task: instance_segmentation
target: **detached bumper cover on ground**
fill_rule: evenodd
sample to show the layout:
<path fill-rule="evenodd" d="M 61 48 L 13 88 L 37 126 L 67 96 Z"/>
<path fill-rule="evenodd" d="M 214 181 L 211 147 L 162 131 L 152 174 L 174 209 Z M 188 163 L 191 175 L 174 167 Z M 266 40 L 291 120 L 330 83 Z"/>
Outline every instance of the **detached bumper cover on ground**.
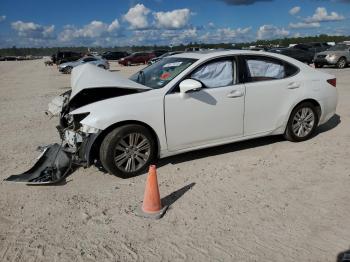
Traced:
<path fill-rule="evenodd" d="M 27 171 L 21 174 L 8 177 L 5 181 L 18 182 L 23 182 L 29 184 L 48 184 L 57 183 L 65 179 L 71 170 L 72 164 L 72 157 L 69 153 L 65 152 L 59 144 L 52 144 L 44 149 L 43 153 L 33 167 Z"/>

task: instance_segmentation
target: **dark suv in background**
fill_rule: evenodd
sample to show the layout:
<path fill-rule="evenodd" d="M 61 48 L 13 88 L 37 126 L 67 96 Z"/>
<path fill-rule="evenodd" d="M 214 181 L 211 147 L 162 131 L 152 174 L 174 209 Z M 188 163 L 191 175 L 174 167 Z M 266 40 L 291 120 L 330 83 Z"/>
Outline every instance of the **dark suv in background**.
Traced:
<path fill-rule="evenodd" d="M 317 53 L 325 51 L 331 47 L 331 46 L 326 43 L 304 43 L 302 44 L 298 44 L 293 47 L 293 48 L 300 49 L 305 51 L 312 52 L 314 56 Z"/>
<path fill-rule="evenodd" d="M 271 52 L 285 55 L 291 57 L 304 63 L 310 64 L 313 62 L 314 54 L 313 52 L 302 49 L 300 49 L 292 47 L 293 48 L 274 48 L 269 50 L 269 52 Z"/>
<path fill-rule="evenodd" d="M 83 55 L 83 54 L 78 52 L 68 51 L 58 51 L 58 52 L 54 54 L 51 56 L 52 62 L 58 65 L 62 63 L 74 61 L 76 61 L 84 56 Z"/>
<path fill-rule="evenodd" d="M 120 51 L 108 51 L 102 54 L 102 58 L 106 59 L 107 60 L 118 60 L 125 57 L 130 55 L 129 53 Z"/>

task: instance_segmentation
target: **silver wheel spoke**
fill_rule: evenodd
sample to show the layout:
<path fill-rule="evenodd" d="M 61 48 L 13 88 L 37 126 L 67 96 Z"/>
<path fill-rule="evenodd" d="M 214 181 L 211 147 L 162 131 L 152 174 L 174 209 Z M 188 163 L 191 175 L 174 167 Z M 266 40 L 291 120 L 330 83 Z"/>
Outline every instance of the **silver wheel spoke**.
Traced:
<path fill-rule="evenodd" d="M 146 162 L 148 158 L 148 155 L 138 152 L 137 151 L 136 155 L 141 158 L 142 158 L 143 161 Z"/>
<path fill-rule="evenodd" d="M 136 144 L 137 148 L 143 147 L 142 146 L 146 144 L 147 144 L 147 140 L 145 139 L 143 139 L 137 146 Z"/>
<path fill-rule="evenodd" d="M 140 151 L 149 150 L 150 148 L 150 144 L 146 143 L 148 144 L 143 145 L 142 147 L 138 148 L 138 153 Z"/>
<path fill-rule="evenodd" d="M 132 160 L 133 159 L 129 158 L 128 159 L 125 169 L 127 172 L 130 172 L 131 168 L 131 164 Z"/>
<path fill-rule="evenodd" d="M 130 146 L 123 140 L 125 139 L 121 139 L 119 144 L 125 148 L 128 148 Z"/>
<path fill-rule="evenodd" d="M 131 170 L 134 171 L 136 170 L 135 159 L 133 156 L 131 159 Z"/>
<path fill-rule="evenodd" d="M 305 117 L 304 121 L 308 121 L 313 120 L 313 115 L 314 114 L 310 113 Z"/>
<path fill-rule="evenodd" d="M 298 110 L 295 115 L 293 119 L 292 129 L 294 134 L 299 137 L 304 137 L 308 135 L 312 130 L 314 126 L 315 122 L 315 116 L 313 111 L 309 108 L 305 107 Z"/>
<path fill-rule="evenodd" d="M 126 154 L 124 153 L 120 155 L 118 155 L 115 159 L 115 161 L 118 167 L 125 163 L 127 159 L 128 159 Z"/>
<path fill-rule="evenodd" d="M 150 157 L 151 149 L 150 141 L 141 133 L 129 133 L 121 139 L 119 141 L 115 148 L 115 163 L 118 168 L 123 171 L 128 172 L 134 172 L 143 167 Z"/>
<path fill-rule="evenodd" d="M 299 130 L 300 126 L 300 123 L 297 123 L 293 125 L 293 132 L 295 133 Z"/>
<path fill-rule="evenodd" d="M 125 152 L 126 148 L 121 146 L 122 145 L 118 145 L 116 148 L 116 150 L 120 151 Z"/>

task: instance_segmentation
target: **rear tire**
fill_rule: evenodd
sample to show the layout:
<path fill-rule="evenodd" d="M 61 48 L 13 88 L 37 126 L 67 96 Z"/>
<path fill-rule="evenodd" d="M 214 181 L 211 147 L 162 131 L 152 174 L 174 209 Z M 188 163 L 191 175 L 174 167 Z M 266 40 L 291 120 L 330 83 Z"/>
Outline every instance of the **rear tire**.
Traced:
<path fill-rule="evenodd" d="M 105 69 L 107 68 L 103 65 L 98 65 L 99 68 Z"/>
<path fill-rule="evenodd" d="M 139 125 L 130 124 L 130 125 L 121 126 L 113 130 L 104 138 L 100 147 L 100 160 L 102 165 L 109 173 L 122 178 L 126 178 L 138 175 L 146 171 L 150 164 L 154 163 L 156 159 L 156 143 L 152 134 L 147 128 Z"/>
<path fill-rule="evenodd" d="M 324 66 L 321 64 L 315 63 L 315 68 L 322 68 Z"/>
<path fill-rule="evenodd" d="M 343 57 L 341 57 L 338 61 L 336 65 L 338 67 L 336 68 L 342 69 L 346 67 L 347 63 L 346 59 Z"/>
<path fill-rule="evenodd" d="M 292 112 L 290 116 L 284 136 L 288 140 L 294 142 L 301 142 L 309 139 L 314 133 L 318 125 L 319 117 L 316 108 L 312 103 L 308 102 L 303 102 L 295 107 Z"/>

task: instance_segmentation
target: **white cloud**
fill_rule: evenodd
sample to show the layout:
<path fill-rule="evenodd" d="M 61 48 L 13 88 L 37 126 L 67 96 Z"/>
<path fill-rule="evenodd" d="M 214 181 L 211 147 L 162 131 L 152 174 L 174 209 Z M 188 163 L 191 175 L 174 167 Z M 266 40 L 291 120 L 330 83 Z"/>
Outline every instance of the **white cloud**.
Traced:
<path fill-rule="evenodd" d="M 5 19 L 6 21 L 6 16 L 5 15 L 1 15 L 0 18 L 0 22 L 4 21 Z"/>
<path fill-rule="evenodd" d="M 301 29 L 312 28 L 316 28 L 320 27 L 320 23 L 316 22 L 310 23 L 300 22 L 296 22 L 298 23 L 290 23 L 289 26 L 290 28 L 295 29 Z"/>
<path fill-rule="evenodd" d="M 16 21 L 11 24 L 11 27 L 17 32 L 19 36 L 29 38 L 52 38 L 54 35 L 54 31 L 55 27 L 54 25 L 48 26 L 44 26 L 30 22 Z"/>
<path fill-rule="evenodd" d="M 289 14 L 291 15 L 295 15 L 299 13 L 301 11 L 301 7 L 300 6 L 296 6 L 294 7 L 289 10 Z"/>
<path fill-rule="evenodd" d="M 148 27 L 148 23 L 147 16 L 150 12 L 150 9 L 149 9 L 142 4 L 136 4 L 135 6 L 129 9 L 127 13 L 123 16 L 123 19 L 129 23 L 131 28 L 134 29 L 145 29 Z"/>
<path fill-rule="evenodd" d="M 215 24 L 213 22 L 209 22 L 208 25 L 209 28 L 215 28 Z"/>
<path fill-rule="evenodd" d="M 318 7 L 315 11 L 314 15 L 311 17 L 306 18 L 305 21 L 306 23 L 323 22 L 337 21 L 344 20 L 345 18 L 345 17 L 335 12 L 331 12 L 329 15 L 325 7 Z"/>
<path fill-rule="evenodd" d="M 89 39 L 94 41 L 98 41 L 102 37 L 106 38 L 112 35 L 115 35 L 120 28 L 119 21 L 116 19 L 110 23 L 112 24 L 103 23 L 105 22 L 95 20 L 86 25 L 81 28 L 76 27 L 71 25 L 66 25 L 63 30 L 59 35 L 59 41 L 64 42 L 70 42 L 75 39 Z"/>
<path fill-rule="evenodd" d="M 115 19 L 108 27 L 107 31 L 110 32 L 112 32 L 117 30 L 121 27 L 120 26 L 118 19 Z"/>
<path fill-rule="evenodd" d="M 189 9 L 185 8 L 186 9 L 179 9 L 167 12 L 156 12 L 153 14 L 155 19 L 156 25 L 156 26 L 160 28 L 171 29 L 180 29 L 186 27 L 188 22 L 191 15 L 191 11 Z"/>
<path fill-rule="evenodd" d="M 270 39 L 283 37 L 287 37 L 290 33 L 289 31 L 283 28 L 279 28 L 273 25 L 261 25 L 257 32 L 257 39 Z"/>

